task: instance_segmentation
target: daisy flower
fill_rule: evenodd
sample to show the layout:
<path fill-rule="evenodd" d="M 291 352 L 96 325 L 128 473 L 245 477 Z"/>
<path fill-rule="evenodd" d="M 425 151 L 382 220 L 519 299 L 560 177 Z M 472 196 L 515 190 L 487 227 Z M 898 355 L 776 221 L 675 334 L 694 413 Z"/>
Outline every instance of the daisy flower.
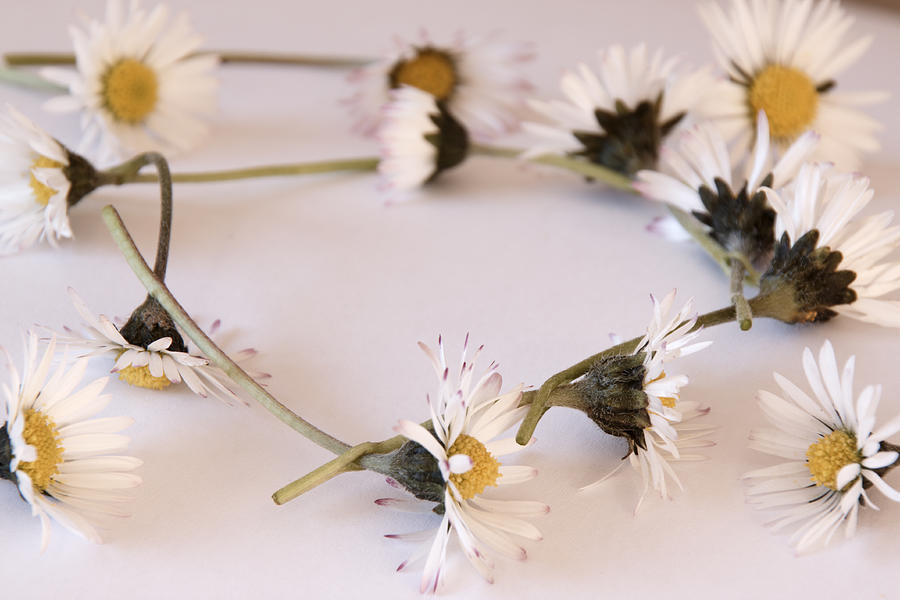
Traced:
<path fill-rule="evenodd" d="M 793 320 L 821 321 L 840 313 L 862 321 L 900 328 L 900 300 L 885 300 L 884 296 L 900 288 L 900 261 L 886 261 L 882 260 L 900 245 L 900 227 L 892 225 L 893 213 L 888 211 L 864 218 L 858 218 L 859 214 L 870 202 L 874 193 L 866 177 L 833 172 L 828 165 L 809 164 L 803 167 L 793 184 L 779 192 L 765 189 L 768 199 L 777 214 L 776 233 L 781 239 L 771 266 L 763 278 L 761 293 L 769 293 L 781 287 L 792 286 L 798 291 L 795 297 L 810 306 L 799 306 L 804 315 Z"/>
<path fill-rule="evenodd" d="M 56 341 L 51 339 L 42 357 L 38 358 L 38 338 L 33 332 L 27 336 L 25 367 L 22 377 L 9 361 L 9 382 L 3 387 L 4 395 L 0 415 L 5 423 L 0 428 L 0 476 L 16 484 L 21 496 L 31 507 L 33 515 L 40 517 L 43 529 L 42 549 L 46 547 L 49 538 L 51 518 L 85 539 L 98 543 L 102 541 L 97 529 L 111 517 L 129 516 L 123 505 L 132 498 L 127 491 L 141 484 L 141 478 L 131 472 L 143 463 L 132 457 L 109 455 L 127 448 L 129 439 L 118 433 L 133 422 L 130 418 L 120 417 L 89 419 L 108 404 L 110 396 L 101 394 L 108 378 L 101 378 L 75 391 L 85 372 L 88 360 L 79 360 L 70 367 L 63 361 L 50 376 Z"/>
<path fill-rule="evenodd" d="M 69 154 L 64 147 L 20 113 L 7 104 L 6 114 L 0 115 L 0 211 L 0 254 L 13 253 L 44 240 L 55 246 L 58 239 L 72 237 L 68 216 L 69 199 L 71 184 L 68 174 Z"/>
<path fill-rule="evenodd" d="M 351 78 L 358 90 L 347 101 L 355 118 L 357 129 L 368 136 L 375 133 L 381 125 L 383 117 L 382 108 L 390 99 L 390 91 L 407 85 L 422 90 L 441 102 L 478 137 L 491 137 L 512 130 L 518 123 L 517 114 L 521 108 L 523 94 L 531 87 L 519 72 L 520 64 L 533 58 L 528 45 L 498 41 L 495 37 L 475 38 L 459 35 L 452 45 L 445 47 L 434 44 L 423 31 L 418 45 L 410 44 L 398 39 L 395 51 L 381 60 L 352 72 Z"/>
<path fill-rule="evenodd" d="M 666 203 L 694 216 L 710 230 L 710 236 L 723 247 L 747 256 L 756 267 L 769 260 L 774 244 L 774 212 L 768 205 L 762 190 L 763 186 L 779 189 L 790 183 L 816 147 L 818 136 L 810 131 L 798 138 L 777 162 L 770 141 L 768 120 L 761 110 L 757 116 L 757 135 L 752 154 L 735 165 L 730 157 L 726 143 L 718 130 L 708 123 L 696 125 L 678 135 L 671 145 L 664 146 L 662 154 L 662 171 L 641 170 L 633 187 L 646 197 Z M 677 230 L 665 223 L 658 222 L 650 227 L 658 232 L 675 231 L 674 239 L 687 235 L 679 226 Z"/>
<path fill-rule="evenodd" d="M 134 386 L 154 390 L 162 390 L 183 381 L 191 391 L 202 397 L 213 396 L 227 403 L 244 402 L 223 382 L 228 379 L 221 370 L 210 364 L 207 358 L 187 351 L 180 336 L 174 339 L 172 335 L 158 338 L 144 345 L 129 342 L 119 329 L 104 315 L 95 316 L 75 291 L 69 288 L 68 292 L 75 308 L 81 317 L 86 330 L 84 336 L 67 329 L 73 335 L 59 340 L 72 347 L 86 350 L 84 357 L 108 356 L 116 360 L 112 372 L 117 373 L 120 380 Z M 255 349 L 247 349 L 231 356 L 237 363 L 256 355 Z M 267 374 L 251 373 L 254 378 L 266 378 Z M 213 334 L 220 324 L 217 320 L 209 332 Z"/>
<path fill-rule="evenodd" d="M 670 497 L 667 479 L 671 479 L 679 488 L 683 487 L 670 463 L 672 461 L 702 460 L 703 456 L 683 453 L 682 450 L 710 446 L 714 443 L 704 438 L 713 427 L 687 424 L 690 420 L 708 413 L 709 408 L 701 408 L 698 402 L 681 400 L 680 391 L 689 381 L 687 376 L 664 370 L 667 363 L 709 347 L 712 341 L 694 342 L 702 330 L 693 330 L 698 316 L 693 310 L 693 301 L 689 300 L 680 310 L 670 315 L 676 294 L 674 289 L 659 302 L 652 294 L 653 318 L 632 356 L 638 359 L 639 369 L 628 369 L 638 377 L 633 386 L 645 395 L 642 411 L 647 415 L 634 419 L 631 427 L 622 427 L 621 412 L 599 407 L 589 416 L 599 425 L 610 433 L 626 437 L 629 442 L 629 463 L 641 474 L 643 489 L 635 510 L 637 512 L 651 487 L 665 498 Z M 582 489 L 586 490 L 598 486 L 625 464 L 624 463 L 598 481 Z M 592 377 L 600 375 L 594 371 L 588 374 L 584 384 L 590 385 Z M 599 363 L 594 369 L 603 369 L 604 363 Z"/>
<path fill-rule="evenodd" d="M 844 169 L 856 168 L 861 153 L 876 151 L 879 146 L 875 136 L 880 124 L 855 108 L 884 100 L 885 94 L 869 92 L 843 92 L 836 89 L 836 78 L 862 56 L 872 40 L 868 37 L 849 41 L 844 39 L 853 21 L 835 0 L 808 1 L 760 0 L 749 3 L 745 0 L 733 0 L 728 14 L 716 3 L 707 3 L 700 8 L 701 16 L 711 34 L 718 62 L 727 75 L 712 95 L 707 114 L 717 122 L 729 140 L 737 138 L 739 147 L 748 149 L 755 135 L 756 113 L 761 110 L 767 113 L 772 138 L 780 148 L 785 148 L 806 130 L 814 130 L 822 136 L 815 157 L 836 162 Z"/>
<path fill-rule="evenodd" d="M 755 430 L 750 434 L 752 448 L 790 461 L 747 473 L 749 498 L 759 509 L 774 509 L 781 515 L 771 523 L 774 530 L 796 527 L 790 541 L 800 553 L 828 544 L 843 524 L 847 538 L 855 533 L 860 507 L 875 507 L 867 493 L 873 486 L 893 501 L 900 501 L 900 491 L 889 486 L 881 477 L 897 464 L 899 447 L 884 440 L 900 431 L 900 415 L 877 429 L 875 413 L 881 396 L 881 385 L 867 386 L 853 399 L 854 356 L 839 370 L 831 343 L 826 341 L 819 352 L 818 365 L 809 347 L 803 351 L 803 366 L 812 396 L 778 373 L 773 373 L 781 394 L 760 390 L 756 396 L 766 418 L 776 429 Z"/>
<path fill-rule="evenodd" d="M 125 10 L 119 0 L 108 0 L 105 22 L 88 19 L 83 30 L 74 26 L 70 29 L 75 51 L 77 72 L 50 67 L 41 72 L 45 77 L 68 88 L 70 94 L 49 100 L 44 107 L 55 112 L 81 112 L 84 132 L 82 149 L 99 145 L 98 161 L 103 163 L 143 151 L 155 150 L 170 153 L 194 146 L 206 133 L 207 127 L 203 119 L 215 110 L 217 83 L 215 72 L 219 58 L 209 54 L 195 55 L 203 39 L 193 31 L 186 15 L 182 14 L 169 24 L 167 7 L 160 5 L 147 13 L 133 0 Z"/>
<path fill-rule="evenodd" d="M 448 541 L 455 533 L 471 565 L 487 580 L 492 581 L 492 562 L 489 551 L 520 560 L 526 558 L 526 552 L 514 538 L 541 540 L 541 535 L 535 527 L 521 518 L 548 513 L 549 507 L 539 502 L 490 499 L 483 496 L 487 487 L 519 483 L 533 478 L 537 471 L 531 467 L 504 465 L 497 459 L 522 448 L 513 438 L 493 439 L 523 419 L 528 407 L 517 407 L 523 391 L 521 385 L 501 395 L 502 379 L 494 363 L 478 380 L 474 382 L 474 364 L 482 348 L 468 362 L 464 348 L 458 377 L 452 378 L 444 356 L 443 346 L 440 339 L 437 352 L 421 343 L 421 347 L 430 358 L 439 380 L 439 389 L 436 398 L 428 397 L 432 431 L 410 421 L 401 420 L 395 430 L 426 450 L 433 459 L 442 489 L 438 497 L 443 516 L 436 533 L 432 530 L 409 534 L 391 535 L 387 537 L 425 542 L 415 554 L 399 566 L 398 571 L 427 556 L 420 591 L 434 593 L 442 581 Z M 378 504 L 395 506 L 404 505 L 407 501 L 396 499 L 381 499 Z"/>
<path fill-rule="evenodd" d="M 584 64 L 579 65 L 576 72 L 567 72 L 562 78 L 561 87 L 566 99 L 548 102 L 530 101 L 530 106 L 547 119 L 550 123 L 525 123 L 522 127 L 540 139 L 524 156 L 531 157 L 547 154 L 562 154 L 585 157 L 593 163 L 605 166 L 629 176 L 642 168 L 652 168 L 656 166 L 661 143 L 697 104 L 708 81 L 708 74 L 703 70 L 687 73 L 677 72 L 677 58 L 664 59 L 661 49 L 650 55 L 645 45 L 636 46 L 628 52 L 621 46 L 615 45 L 599 53 L 599 75 Z"/>
<path fill-rule="evenodd" d="M 391 189 L 410 190 L 432 181 L 441 173 L 460 164 L 468 153 L 469 141 L 466 129 L 431 95 L 413 87 L 405 86 L 392 93 L 392 100 L 384 109 L 384 122 L 378 133 L 381 160 L 377 166 L 386 186 Z"/>

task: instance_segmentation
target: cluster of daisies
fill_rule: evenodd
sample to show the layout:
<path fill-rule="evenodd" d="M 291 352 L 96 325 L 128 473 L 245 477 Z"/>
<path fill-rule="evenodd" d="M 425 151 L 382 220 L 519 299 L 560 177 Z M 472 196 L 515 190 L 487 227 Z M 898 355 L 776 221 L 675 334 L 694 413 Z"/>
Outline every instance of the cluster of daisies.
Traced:
<path fill-rule="evenodd" d="M 356 92 L 348 101 L 359 131 L 380 140 L 378 168 L 388 187 L 405 190 L 421 187 L 478 152 L 492 151 L 483 144 L 520 128 L 533 142 L 515 155 L 526 161 L 558 156 L 566 165 L 583 165 L 624 178 L 631 190 L 670 207 L 673 216 L 653 222 L 651 229 L 673 239 L 698 239 L 731 270 L 733 281 L 755 284 L 761 292 L 747 304 L 754 314 L 790 322 L 820 322 L 841 314 L 872 323 L 900 328 L 900 302 L 888 298 L 900 287 L 900 263 L 884 260 L 900 243 L 891 213 L 861 216 L 874 195 L 867 178 L 853 172 L 864 153 L 877 149 L 877 123 L 857 108 L 884 99 L 880 93 L 843 92 L 835 80 L 865 52 L 870 39 L 846 41 L 850 20 L 837 1 L 733 0 L 702 4 L 699 12 L 711 33 L 719 68 L 692 68 L 658 50 L 612 46 L 599 52 L 597 70 L 582 63 L 561 78 L 562 100 L 537 100 L 519 70 L 532 53 L 527 45 L 460 36 L 452 45 L 438 45 L 425 36 L 352 73 Z M 76 69 L 47 68 L 40 74 L 68 92 L 45 103 L 49 110 L 80 113 L 84 134 L 76 154 L 9 106 L 0 121 L 0 253 L 12 253 L 40 241 L 72 237 L 67 211 L 95 188 L 124 181 L 111 163 L 141 152 L 174 153 L 188 149 L 208 132 L 206 121 L 215 105 L 217 56 L 200 51 L 202 41 L 181 14 L 172 21 L 162 5 L 150 11 L 109 0 L 106 18 L 71 30 Z M 71 291 L 86 330 L 43 339 L 28 334 L 23 375 L 9 363 L 0 430 L 0 477 L 10 480 L 43 523 L 45 545 L 50 517 L 94 542 L 107 517 L 124 515 L 130 489 L 140 484 L 137 459 L 110 454 L 125 449 L 125 418 L 90 419 L 108 402 L 105 378 L 78 388 L 89 359 L 104 355 L 121 381 L 156 391 L 181 382 L 198 395 L 239 400 L 223 372 L 198 352 L 191 352 L 170 317 L 150 298 L 123 326 L 93 312 Z M 458 368 L 449 366 L 440 340 L 436 350 L 423 345 L 439 379 L 438 393 L 428 399 L 431 420 L 422 425 L 403 419 L 395 430 L 409 440 L 375 471 L 387 473 L 391 484 L 433 504 L 424 508 L 440 515 L 437 529 L 388 536 L 420 544 L 401 569 L 423 560 L 422 592 L 437 592 L 444 575 L 449 542 L 454 536 L 475 570 L 491 581 L 494 554 L 523 560 L 523 541 L 542 539 L 532 520 L 550 509 L 538 501 L 490 498 L 491 488 L 531 480 L 536 470 L 500 461 L 524 446 L 504 434 L 524 421 L 535 395 L 520 385 L 505 393 L 495 363 L 479 376 L 465 350 Z M 900 430 L 900 417 L 876 427 L 879 385 L 853 392 L 853 358 L 841 370 L 827 341 L 816 359 L 808 348 L 802 356 L 808 391 L 776 373 L 780 393 L 758 392 L 759 405 L 775 429 L 752 432 L 752 447 L 790 461 L 747 473 L 749 497 L 761 507 L 780 511 L 775 527 L 793 527 L 795 547 L 802 552 L 826 544 L 839 529 L 852 534 L 873 487 L 896 502 L 900 494 L 881 477 L 898 463 L 900 448 L 887 440 Z M 708 346 L 690 301 L 677 309 L 674 292 L 656 300 L 647 330 L 626 350 L 606 356 L 550 394 L 550 405 L 580 409 L 603 430 L 628 442 L 627 462 L 642 478 L 638 508 L 651 489 L 664 498 L 680 483 L 674 463 L 703 458 L 693 451 L 711 445 L 711 427 L 697 420 L 709 410 L 695 399 L 681 399 L 689 378 L 671 364 Z M 59 342 L 80 356 L 72 366 L 55 351 Z M 384 497 L 377 504 L 409 508 L 410 500 Z"/>

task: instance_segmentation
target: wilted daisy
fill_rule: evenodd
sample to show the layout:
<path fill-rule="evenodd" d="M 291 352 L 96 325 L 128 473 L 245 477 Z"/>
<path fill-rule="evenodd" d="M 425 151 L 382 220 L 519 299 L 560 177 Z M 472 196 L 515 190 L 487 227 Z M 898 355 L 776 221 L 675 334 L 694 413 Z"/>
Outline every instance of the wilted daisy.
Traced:
<path fill-rule="evenodd" d="M 130 342 L 123 334 L 127 328 L 118 329 L 106 315 L 94 315 L 75 291 L 69 288 L 69 295 L 85 326 L 85 333 L 81 335 L 67 329 L 73 335 L 59 340 L 74 348 L 78 348 L 88 351 L 85 357 L 108 356 L 115 361 L 112 371 L 118 374 L 119 379 L 131 385 L 153 390 L 162 390 L 183 381 L 191 391 L 203 397 L 212 396 L 228 403 L 236 401 L 243 402 L 224 382 L 228 379 L 221 370 L 211 365 L 206 357 L 189 352 L 177 330 L 172 327 L 168 334 L 142 343 Z M 231 356 L 238 363 L 255 355 L 255 350 L 247 349 Z M 267 375 L 255 373 L 250 376 L 263 377 Z M 210 334 L 219 326 L 217 320 Z"/>
<path fill-rule="evenodd" d="M 381 160 L 377 166 L 387 188 L 401 190 L 413 189 L 433 180 L 442 172 L 458 165 L 465 160 L 469 146 L 468 134 L 465 129 L 446 109 L 442 103 L 435 101 L 434 97 L 413 87 L 405 86 L 392 93 L 392 101 L 384 107 L 384 122 L 378 133 Z"/>
<path fill-rule="evenodd" d="M 547 102 L 533 100 L 529 105 L 549 120 L 549 124 L 527 123 L 522 127 L 540 138 L 524 156 L 531 157 L 546 154 L 562 154 L 578 156 L 630 176 L 641 168 L 655 168 L 661 143 L 697 104 L 709 82 L 707 73 L 703 70 L 687 73 L 678 71 L 676 58 L 664 59 L 661 49 L 650 55 L 643 43 L 627 52 L 622 46 L 615 45 L 599 53 L 600 70 L 598 75 L 585 64 L 580 64 L 575 72 L 567 72 L 562 78 L 561 87 L 566 99 Z"/>
<path fill-rule="evenodd" d="M 694 216 L 710 229 L 710 235 L 727 250 L 741 253 L 758 267 L 769 260 L 774 244 L 774 211 L 768 206 L 762 186 L 779 189 L 790 183 L 816 147 L 818 136 L 810 131 L 797 139 L 779 160 L 775 161 L 770 141 L 768 122 L 764 112 L 760 111 L 757 117 L 757 135 L 752 154 L 735 164 L 730 157 L 727 146 L 719 131 L 709 123 L 700 124 L 682 132 L 668 145 L 663 148 L 661 172 L 647 169 L 639 172 L 634 187 L 646 197 L 669 204 Z M 664 231 L 679 231 L 658 222 L 652 227 Z"/>
<path fill-rule="evenodd" d="M 750 447 L 790 461 L 747 473 L 749 498 L 758 508 L 777 510 L 780 516 L 771 523 L 774 530 L 796 527 L 790 541 L 800 553 L 828 544 L 832 537 L 843 525 L 848 538 L 856 531 L 859 508 L 867 505 L 876 508 L 867 493 L 873 486 L 890 499 L 900 502 L 900 492 L 883 481 L 882 476 L 897 464 L 900 448 L 884 440 L 900 431 L 900 415 L 877 429 L 875 413 L 881 396 L 881 385 L 867 386 L 855 397 L 853 390 L 855 356 L 849 359 L 843 369 L 839 369 L 831 343 L 826 341 L 819 353 L 818 364 L 809 348 L 804 349 L 803 366 L 812 396 L 778 373 L 773 373 L 781 394 L 759 390 L 757 398 L 766 418 L 776 429 L 753 430 Z"/>
<path fill-rule="evenodd" d="M 72 237 L 67 210 L 89 191 L 93 168 L 82 158 L 72 153 L 19 112 L 7 105 L 5 114 L 0 115 L 0 254 L 14 253 L 44 239 L 54 246 L 58 239 Z M 72 180 L 77 184 L 73 189 Z"/>
<path fill-rule="evenodd" d="M 127 448 L 129 439 L 118 433 L 133 423 L 130 418 L 120 417 L 88 419 L 109 404 L 110 396 L 101 394 L 108 378 L 98 379 L 76 391 L 87 366 L 87 360 L 79 360 L 70 367 L 63 360 L 51 374 L 56 342 L 52 339 L 39 359 L 37 335 L 30 333 L 27 338 L 24 371 L 22 377 L 9 361 L 9 381 L 5 384 L 1 416 L 5 420 L 0 432 L 0 476 L 16 484 L 21 497 L 31 506 L 33 515 L 40 517 L 43 526 L 42 549 L 46 547 L 49 538 L 51 518 L 78 535 L 97 543 L 102 541 L 96 527 L 105 525 L 110 518 L 128 516 L 125 505 L 131 498 L 128 490 L 141 484 L 141 478 L 130 472 L 141 465 L 141 461 L 131 457 L 109 455 Z"/>
<path fill-rule="evenodd" d="M 779 192 L 766 190 L 769 201 L 777 213 L 776 235 L 781 237 L 771 266 L 761 282 L 761 296 L 769 295 L 766 310 L 786 313 L 769 315 L 787 321 L 821 321 L 838 314 L 885 326 L 900 327 L 900 300 L 888 300 L 883 297 L 900 288 L 900 261 L 882 260 L 900 245 L 900 227 L 891 225 L 894 213 L 887 211 L 864 218 L 856 218 L 874 196 L 867 177 L 834 172 L 826 165 L 805 165 L 793 184 Z M 781 298 L 781 290 L 792 293 L 792 298 Z"/>
<path fill-rule="evenodd" d="M 836 78 L 861 57 L 872 40 L 868 37 L 852 41 L 844 40 L 853 21 L 835 0 L 807 1 L 761 0 L 749 3 L 745 0 L 732 0 L 728 15 L 716 2 L 701 6 L 701 15 L 712 36 L 718 62 L 727 75 L 712 95 L 707 109 L 729 140 L 737 138 L 739 147 L 748 149 L 754 138 L 757 111 L 763 110 L 767 113 L 772 138 L 779 147 L 785 148 L 805 131 L 812 129 L 822 136 L 815 157 L 836 162 L 843 168 L 850 169 L 858 165 L 859 153 L 875 151 L 879 147 L 875 134 L 880 128 L 877 122 L 855 108 L 880 101 L 886 97 L 879 93 L 841 92 L 837 87 Z"/>
<path fill-rule="evenodd" d="M 495 440 L 497 436 L 521 421 L 529 407 L 517 408 L 523 392 L 521 385 L 501 395 L 502 379 L 494 363 L 478 380 L 474 381 L 474 363 L 480 353 L 480 347 L 469 362 L 464 349 L 457 377 L 452 377 L 445 359 L 443 346 L 439 338 L 437 352 L 419 343 L 432 362 L 439 380 L 437 397 L 428 397 L 432 426 L 428 429 L 410 421 L 401 420 L 395 430 L 412 441 L 398 452 L 408 458 L 424 454 L 429 466 L 417 470 L 419 477 L 402 477 L 411 464 L 422 465 L 421 456 L 417 462 L 403 461 L 395 479 L 416 495 L 439 503 L 435 511 L 444 514 L 436 532 L 432 529 L 410 534 L 391 535 L 387 537 L 422 542 L 418 551 L 400 565 L 398 571 L 421 559 L 426 558 L 420 591 L 435 593 L 444 575 L 447 545 L 454 532 L 468 560 L 486 580 L 492 581 L 490 551 L 522 561 L 527 555 L 516 538 L 540 540 L 542 536 L 535 527 L 521 518 L 545 514 L 550 508 L 539 502 L 485 498 L 483 493 L 489 487 L 523 482 L 534 477 L 537 471 L 531 467 L 503 465 L 498 459 L 521 448 L 512 437 Z M 378 505 L 403 506 L 413 502 L 397 499 L 381 499 Z M 430 481 L 431 487 L 423 488 Z"/>
<path fill-rule="evenodd" d="M 487 137 L 506 132 L 517 125 L 523 95 L 530 87 L 519 71 L 520 64 L 531 59 L 531 52 L 527 44 L 503 42 L 492 37 L 476 38 L 459 35 L 453 44 L 447 47 L 435 45 L 423 31 L 419 44 L 410 44 L 398 39 L 396 50 L 382 60 L 359 69 L 350 76 L 359 89 L 347 101 L 357 121 L 357 128 L 368 136 L 378 130 L 384 116 L 381 109 L 390 99 L 390 91 L 406 86 L 418 88 L 444 104 L 476 137 Z"/>
<path fill-rule="evenodd" d="M 51 67 L 41 72 L 45 77 L 68 88 L 70 94 L 49 100 L 44 107 L 55 112 L 81 112 L 84 132 L 81 148 L 91 148 L 99 144 L 98 161 L 103 162 L 123 158 L 128 154 L 151 150 L 170 152 L 189 148 L 205 135 L 207 127 L 204 121 L 215 109 L 217 84 L 214 72 L 219 58 L 209 54 L 195 55 L 203 39 L 193 31 L 184 13 L 169 24 L 167 7 L 161 5 L 147 12 L 134 0 L 124 9 L 120 0 L 108 0 L 105 22 L 87 19 L 84 30 L 74 26 L 70 29 L 75 51 L 77 72 Z"/>
<path fill-rule="evenodd" d="M 679 392 L 689 381 L 687 375 L 664 371 L 665 364 L 704 349 L 713 342 L 695 342 L 701 330 L 694 330 L 697 319 L 691 299 L 674 314 L 670 314 L 675 298 L 675 289 L 660 301 L 651 295 L 654 315 L 633 355 L 612 357 L 598 362 L 576 388 L 585 397 L 594 397 L 588 416 L 607 432 L 627 439 L 629 444 L 629 463 L 641 473 L 643 488 L 635 512 L 639 509 L 651 485 L 664 499 L 669 497 L 668 478 L 683 488 L 670 462 L 703 459 L 699 456 L 682 450 L 710 446 L 714 443 L 704 438 L 712 428 L 708 426 L 686 424 L 691 420 L 708 412 L 709 408 L 700 408 L 699 402 L 682 400 Z M 598 481 L 584 488 L 589 489 L 596 487 L 620 468 L 624 463 Z"/>

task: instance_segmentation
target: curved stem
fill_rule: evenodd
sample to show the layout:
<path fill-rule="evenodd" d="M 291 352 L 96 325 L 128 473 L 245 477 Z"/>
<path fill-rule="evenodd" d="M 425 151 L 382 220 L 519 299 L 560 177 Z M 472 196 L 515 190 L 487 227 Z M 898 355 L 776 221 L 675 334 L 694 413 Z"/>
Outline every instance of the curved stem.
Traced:
<path fill-rule="evenodd" d="M 736 319 L 739 324 L 741 330 L 746 331 L 752 327 L 752 311 L 748 302 L 743 293 L 743 286 L 746 270 L 744 263 L 741 260 L 731 259 L 731 278 L 730 282 L 731 294 L 731 301 L 736 311 Z"/>
<path fill-rule="evenodd" d="M 364 66 L 374 60 L 360 57 L 291 54 L 285 53 L 242 51 L 218 51 L 210 50 L 196 53 L 190 56 L 207 55 L 212 54 L 218 56 L 221 63 L 226 64 L 230 63 L 235 64 L 245 63 L 342 68 L 350 68 Z M 75 56 L 70 53 L 36 52 L 14 52 L 4 54 L 4 60 L 7 65 L 18 66 L 75 65 Z"/>
<path fill-rule="evenodd" d="M 319 446 L 336 454 L 341 454 L 350 449 L 349 445 L 317 428 L 289 409 L 265 390 L 211 340 L 190 317 L 165 285 L 147 265 L 134 243 L 128 231 L 114 207 L 107 205 L 102 211 L 103 220 L 132 270 L 147 290 L 149 295 L 157 301 L 211 362 L 245 390 L 252 397 L 277 418 Z"/>
<path fill-rule="evenodd" d="M 265 165 L 253 167 L 236 169 L 200 172 L 174 173 L 171 180 L 176 183 L 199 183 L 218 182 L 257 178 L 317 174 L 341 171 L 375 171 L 380 159 L 376 157 L 359 158 L 275 165 Z M 135 172 L 117 183 L 152 183 L 158 180 L 155 175 L 140 175 Z"/>
<path fill-rule="evenodd" d="M 486 156 L 519 159 L 529 162 L 562 168 L 592 179 L 598 180 L 617 189 L 634 193 L 635 189 L 630 178 L 611 169 L 590 162 L 585 160 L 566 156 L 547 154 L 531 158 L 521 159 L 521 155 L 526 151 L 522 149 L 508 148 L 481 145 L 474 145 L 469 149 L 472 153 Z"/>
<path fill-rule="evenodd" d="M 37 90 L 55 92 L 62 92 L 67 91 L 65 87 L 58 85 L 30 72 L 16 69 L 0 67 L 0 82 L 9 83 L 18 86 Z"/>

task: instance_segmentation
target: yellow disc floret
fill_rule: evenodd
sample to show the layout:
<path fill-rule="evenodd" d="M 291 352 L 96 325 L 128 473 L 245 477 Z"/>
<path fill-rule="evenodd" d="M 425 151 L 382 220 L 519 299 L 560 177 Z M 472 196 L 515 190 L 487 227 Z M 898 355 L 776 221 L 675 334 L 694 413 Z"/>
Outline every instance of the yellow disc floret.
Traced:
<path fill-rule="evenodd" d="M 487 486 L 496 486 L 500 475 L 500 464 L 488 451 L 484 445 L 474 437 L 461 433 L 448 451 L 448 456 L 459 454 L 466 454 L 472 462 L 472 468 L 465 473 L 451 474 L 450 479 L 456 487 L 463 499 L 469 499 L 483 492 Z"/>
<path fill-rule="evenodd" d="M 57 191 L 38 180 L 34 175 L 33 171 L 30 171 L 30 186 L 34 196 L 34 200 L 40 205 L 46 207 L 49 203 L 50 199 L 57 193 Z M 64 166 L 61 163 L 41 155 L 34 160 L 31 166 L 32 170 L 36 168 L 60 168 Z"/>
<path fill-rule="evenodd" d="M 426 48 L 418 51 L 416 57 L 397 63 L 391 73 L 391 82 L 393 86 L 408 85 L 418 88 L 430 94 L 439 100 L 445 100 L 452 94 L 458 82 L 456 71 L 452 58 L 445 53 L 431 48 Z"/>
<path fill-rule="evenodd" d="M 63 449 L 59 442 L 59 435 L 55 424 L 48 416 L 38 410 L 28 409 L 25 413 L 25 425 L 23 435 L 25 442 L 34 447 L 37 454 L 36 460 L 32 462 L 23 462 L 18 465 L 17 470 L 26 473 L 31 479 L 33 486 L 40 491 L 46 490 L 50 483 L 51 477 L 59 472 L 59 466 L 63 461 Z"/>
<path fill-rule="evenodd" d="M 836 430 L 811 445 L 806 452 L 807 464 L 813 482 L 837 491 L 837 473 L 848 464 L 861 462 L 862 458 L 858 449 L 855 435 L 842 430 Z"/>
<path fill-rule="evenodd" d="M 148 366 L 145 365 L 140 367 L 130 366 L 122 368 L 119 372 L 119 379 L 131 385 L 159 391 L 168 387 L 172 382 L 165 376 L 156 377 L 151 374 Z"/>
<path fill-rule="evenodd" d="M 149 67 L 140 61 L 133 59 L 123 59 L 109 68 L 103 78 L 102 97 L 104 104 L 116 120 L 131 124 L 141 123 L 155 109 L 158 99 L 158 81 L 156 73 Z"/>
<path fill-rule="evenodd" d="M 753 119 L 759 110 L 764 110 L 768 119 L 771 136 L 779 140 L 791 140 L 808 129 L 812 124 L 817 112 L 819 98 L 815 84 L 805 73 L 794 68 L 780 65 L 770 65 L 757 75 L 750 86 L 749 98 Z"/>

